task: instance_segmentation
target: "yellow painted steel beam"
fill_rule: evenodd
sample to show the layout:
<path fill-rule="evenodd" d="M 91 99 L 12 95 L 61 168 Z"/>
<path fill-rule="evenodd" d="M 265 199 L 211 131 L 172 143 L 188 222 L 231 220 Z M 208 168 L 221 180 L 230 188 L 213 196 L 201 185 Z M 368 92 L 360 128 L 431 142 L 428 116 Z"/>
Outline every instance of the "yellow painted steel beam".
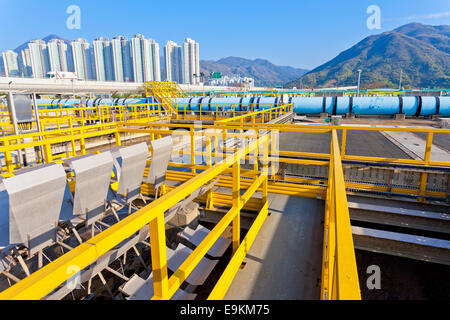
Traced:
<path fill-rule="evenodd" d="M 240 160 L 245 154 L 258 147 L 262 143 L 267 141 L 268 136 L 263 136 L 257 141 L 236 153 L 228 157 L 219 163 L 161 197 L 92 238 L 87 242 L 80 245 L 6 290 L 0 293 L 0 299 L 39 299 L 45 296 L 71 276 L 66 270 L 73 270 L 73 266 L 83 269 L 119 243 L 133 234 L 146 225 L 150 223 L 150 227 L 153 232 L 160 230 L 161 226 L 152 222 L 156 219 L 162 218 L 165 211 L 214 178 L 235 162 Z M 160 268 L 167 268 L 167 264 L 163 256 L 162 242 L 165 246 L 165 235 L 159 234 L 157 238 L 150 238 L 158 243 L 151 243 L 152 248 L 159 246 L 160 250 L 154 254 Z M 165 284 L 160 282 L 165 280 L 159 277 L 154 285 L 159 298 L 170 298 L 177 289 L 173 290 L 173 279 L 171 284 L 169 278 L 169 292 L 167 292 Z M 154 270 L 158 276 L 163 277 L 167 271 L 161 270 Z M 189 265 L 189 268 L 194 268 L 194 265 Z"/>
<path fill-rule="evenodd" d="M 330 172 L 329 190 L 327 200 L 327 206 L 325 214 L 325 227 L 324 231 L 326 235 L 324 243 L 324 252 L 326 255 L 323 259 L 323 267 L 322 274 L 324 277 L 322 286 L 321 299 L 357 300 L 361 300 L 361 295 L 357 270 L 350 219 L 341 158 L 338 139 L 336 130 L 332 130 L 332 134 Z"/>
<path fill-rule="evenodd" d="M 209 296 L 207 300 L 219 300 L 223 299 L 235 276 L 252 245 L 268 214 L 268 202 L 266 201 L 263 206 L 257 217 L 230 261 Z M 266 288 L 269 290 L 271 288 Z"/>

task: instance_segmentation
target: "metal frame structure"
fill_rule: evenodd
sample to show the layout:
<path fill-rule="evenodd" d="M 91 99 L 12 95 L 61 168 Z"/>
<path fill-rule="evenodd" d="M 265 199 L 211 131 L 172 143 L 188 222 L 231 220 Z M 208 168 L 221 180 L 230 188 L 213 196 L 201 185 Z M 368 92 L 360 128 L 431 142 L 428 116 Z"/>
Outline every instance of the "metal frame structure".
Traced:
<path fill-rule="evenodd" d="M 348 189 L 412 196 L 423 202 L 430 198 L 445 200 L 448 196 L 448 191 L 439 191 L 427 189 L 427 178 L 435 170 L 439 170 L 450 176 L 450 161 L 431 161 L 431 149 L 434 134 L 443 133 L 450 134 L 450 129 L 317 125 L 297 125 L 273 123 L 273 120 L 292 112 L 292 105 L 284 105 L 253 112 L 240 114 L 233 109 L 228 117 L 220 115 L 217 107 L 212 116 L 215 121 L 213 125 L 202 125 L 202 130 L 197 130 L 196 125 L 171 123 L 164 120 L 183 116 L 175 109 L 169 111 L 177 115 L 168 117 L 162 112 L 164 104 L 131 107 L 132 117 L 128 117 L 129 105 L 119 118 L 110 118 L 108 123 L 87 125 L 85 121 L 88 117 L 81 116 L 81 126 L 75 127 L 70 112 L 78 112 L 84 109 L 67 111 L 61 118 L 71 124 L 68 128 L 58 128 L 35 133 L 0 137 L 0 154 L 4 154 L 6 164 L 1 168 L 6 171 L 4 177 L 12 177 L 22 164 L 13 163 L 13 152 L 27 148 L 43 147 L 40 163 L 51 163 L 78 156 L 76 142 L 82 155 L 87 154 L 86 139 L 114 136 L 115 146 L 121 146 L 121 135 L 140 134 L 154 140 L 165 136 L 186 137 L 190 144 L 189 150 L 173 150 L 171 155 L 189 155 L 190 163 L 169 162 L 169 168 L 182 168 L 190 171 L 167 170 L 166 179 L 183 183 L 178 186 L 165 185 L 157 199 L 83 243 L 11 287 L 0 293 L 0 299 L 40 299 L 70 278 L 67 268 L 75 265 L 80 270 L 87 267 L 113 248 L 143 228 L 149 228 L 154 291 L 154 299 L 170 299 L 223 233 L 228 226 L 232 225 L 232 255 L 225 270 L 209 295 L 209 299 L 222 299 L 265 220 L 268 214 L 268 193 L 277 193 L 307 197 L 320 197 L 326 201 L 321 292 L 321 299 L 361 299 L 347 198 Z M 223 206 L 229 208 L 226 214 L 173 274 L 168 277 L 164 213 L 213 180 L 218 186 L 230 189 L 231 193 L 217 192 L 212 189 L 195 200 L 206 203 L 206 207 Z M 349 155 L 346 151 L 347 135 L 351 130 L 362 131 L 402 131 L 427 133 L 424 160 L 418 160 Z M 419 185 L 406 187 L 374 184 L 369 181 L 345 181 L 345 166 L 361 165 L 380 166 L 390 170 L 414 170 L 420 173 Z M 305 132 L 331 135 L 330 153 L 318 153 L 277 150 L 273 132 Z M 287 176 L 282 175 L 277 171 L 269 172 L 269 163 L 320 166 L 328 169 L 328 179 Z M 240 239 L 241 213 L 243 209 L 256 211 L 257 215 L 244 239 Z M 52 147 L 61 143 L 69 143 L 72 151 L 54 155 Z M 155 194 L 155 188 L 144 182 L 140 192 L 149 195 Z M 200 120 L 205 111 L 201 110 L 189 117 Z M 105 121 L 107 112 L 100 111 L 96 119 Z M 240 163 L 249 159 L 257 160 L 249 167 Z M 337 131 L 342 130 L 342 140 L 339 144 Z M 202 147 L 199 152 L 195 142 L 200 139 Z M 197 164 L 196 156 L 203 156 L 205 160 Z M 261 199 L 254 195 L 261 192 Z M 146 168 L 144 176 L 149 175 Z M 118 107 L 108 106 L 104 109 Z M 186 113 L 184 119 L 189 120 Z"/>

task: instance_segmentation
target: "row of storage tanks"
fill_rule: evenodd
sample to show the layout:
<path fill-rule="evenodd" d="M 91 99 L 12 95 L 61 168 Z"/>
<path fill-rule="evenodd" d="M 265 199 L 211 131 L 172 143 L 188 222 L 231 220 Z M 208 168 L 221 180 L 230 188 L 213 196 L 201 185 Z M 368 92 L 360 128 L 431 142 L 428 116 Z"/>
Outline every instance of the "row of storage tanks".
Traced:
<path fill-rule="evenodd" d="M 293 111 L 298 114 L 303 115 L 311 115 L 323 113 L 327 113 L 333 115 L 344 115 L 350 112 L 357 115 L 387 115 L 404 114 L 408 116 L 428 116 L 435 115 L 450 116 L 450 96 L 431 97 L 425 96 L 399 97 L 390 97 L 380 96 L 378 97 L 287 97 L 283 102 L 293 104 Z M 197 97 L 193 98 L 179 98 L 175 100 L 179 111 L 205 111 L 228 110 L 246 111 L 251 110 L 253 105 L 253 110 L 261 110 L 271 108 L 282 104 L 282 99 L 278 97 L 251 97 L 247 98 L 227 97 Z M 95 99 L 87 99 L 83 102 L 88 106 L 94 106 L 98 104 L 126 104 L 130 105 L 137 104 L 153 103 L 153 98 L 135 98 L 107 99 L 97 98 Z M 80 104 L 80 99 L 38 99 L 38 104 L 41 108 L 45 106 L 49 108 L 61 106 L 71 107 L 75 104 Z"/>

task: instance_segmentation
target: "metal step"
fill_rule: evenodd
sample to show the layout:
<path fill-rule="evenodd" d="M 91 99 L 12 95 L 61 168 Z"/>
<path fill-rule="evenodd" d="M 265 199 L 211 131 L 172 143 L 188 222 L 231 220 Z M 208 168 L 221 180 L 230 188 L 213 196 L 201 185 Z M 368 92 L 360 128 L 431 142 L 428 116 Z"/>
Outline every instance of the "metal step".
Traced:
<path fill-rule="evenodd" d="M 394 207 L 389 205 L 377 204 L 372 204 L 360 202 L 354 202 L 350 201 L 348 202 L 351 220 L 361 221 L 382 224 L 397 226 L 430 231 L 444 233 L 450 233 L 450 214 L 442 212 L 437 212 L 421 210 L 417 210 L 409 208 L 403 208 L 399 206 Z"/>
<path fill-rule="evenodd" d="M 136 274 L 135 274 L 123 285 L 118 289 L 127 296 L 128 296 L 127 300 L 149 300 L 153 297 L 154 293 L 153 280 L 153 274 L 151 273 L 145 280 Z M 172 296 L 171 300 L 194 300 L 197 294 L 188 293 L 181 289 L 178 289 L 174 295 Z"/>
<path fill-rule="evenodd" d="M 178 234 L 179 237 L 189 243 L 193 246 L 198 246 L 206 237 L 210 232 L 210 230 L 198 224 L 198 227 L 194 230 L 188 227 Z M 231 244 L 231 240 L 220 236 L 208 252 L 207 255 L 217 259 L 222 257 L 225 252 Z"/>
<path fill-rule="evenodd" d="M 450 241 L 413 235 L 366 228 L 352 226 L 352 230 L 354 243 L 356 249 L 387 254 L 397 256 L 441 264 L 450 265 Z"/>

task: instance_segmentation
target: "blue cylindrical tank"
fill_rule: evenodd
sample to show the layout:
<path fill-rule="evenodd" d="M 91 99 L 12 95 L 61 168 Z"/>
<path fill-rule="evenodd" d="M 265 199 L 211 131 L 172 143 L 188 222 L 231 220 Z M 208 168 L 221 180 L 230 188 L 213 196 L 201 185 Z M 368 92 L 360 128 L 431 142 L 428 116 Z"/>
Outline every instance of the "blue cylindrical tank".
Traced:
<path fill-rule="evenodd" d="M 190 110 L 190 108 L 189 104 L 192 98 L 178 98 L 176 99 L 177 107 L 179 111 Z"/>
<path fill-rule="evenodd" d="M 409 116 L 413 116 L 416 114 L 418 106 L 418 98 L 416 97 L 401 97 L 402 105 L 402 113 Z M 400 102 L 400 97 L 399 100 Z"/>
<path fill-rule="evenodd" d="M 435 97 L 421 97 L 422 102 L 421 105 L 420 116 L 427 116 L 431 115 L 436 114 L 437 108 L 437 101 Z"/>
<path fill-rule="evenodd" d="M 350 97 L 345 96 L 343 97 L 336 97 L 337 101 L 336 102 L 336 114 L 339 115 L 343 115 L 349 112 L 350 112 Z"/>
<path fill-rule="evenodd" d="M 250 111 L 251 109 L 252 103 L 254 99 L 253 97 L 249 98 L 243 98 L 241 102 L 240 112 L 241 111 Z"/>
<path fill-rule="evenodd" d="M 258 108 L 259 110 L 270 109 L 279 106 L 279 102 L 278 104 L 279 98 L 269 97 L 260 97 L 259 101 L 258 102 Z"/>
<path fill-rule="evenodd" d="M 210 108 L 215 111 L 217 107 L 220 110 L 232 110 L 234 109 L 239 110 L 240 106 L 241 98 L 229 97 L 218 97 L 220 98 L 212 97 L 210 103 L 211 104 Z M 203 111 L 203 106 L 202 109 Z"/>
<path fill-rule="evenodd" d="M 293 97 L 291 103 L 293 104 L 294 110 L 295 113 L 304 115 L 309 114 L 319 114 L 323 112 L 323 101 L 324 101 L 323 97 Z"/>
<path fill-rule="evenodd" d="M 325 100 L 325 112 L 330 114 L 334 114 L 333 109 L 334 105 L 334 101 L 335 97 L 326 97 Z"/>
<path fill-rule="evenodd" d="M 439 98 L 439 114 L 446 117 L 450 116 L 450 96 L 442 96 L 437 98 Z"/>
<path fill-rule="evenodd" d="M 450 116 L 450 96 L 430 97 L 355 97 L 351 98 L 347 97 L 292 97 L 289 101 L 294 105 L 294 112 L 301 114 L 318 114 L 325 112 L 332 114 L 343 115 L 350 111 L 358 115 L 392 115 L 400 113 L 410 116 L 427 116 L 438 114 L 445 116 Z M 178 110 L 199 111 L 201 104 L 202 111 L 215 111 L 217 105 L 222 110 L 230 110 L 235 106 L 238 111 L 249 111 L 253 105 L 254 110 L 261 110 L 280 105 L 280 99 L 272 97 L 255 97 L 247 98 L 225 97 L 196 97 L 194 98 L 178 98 L 176 102 Z M 86 99 L 86 105 L 90 107 L 100 104 L 136 104 L 151 103 L 152 99 L 146 98 L 124 98 L 114 99 L 94 98 L 92 99 Z M 38 107 L 56 108 L 60 106 L 69 108 L 76 104 L 80 104 L 80 99 L 72 99 L 65 98 L 61 99 L 37 99 Z"/>
<path fill-rule="evenodd" d="M 352 112 L 357 115 L 394 115 L 399 113 L 400 109 L 400 103 L 398 97 L 354 97 L 353 100 Z"/>

